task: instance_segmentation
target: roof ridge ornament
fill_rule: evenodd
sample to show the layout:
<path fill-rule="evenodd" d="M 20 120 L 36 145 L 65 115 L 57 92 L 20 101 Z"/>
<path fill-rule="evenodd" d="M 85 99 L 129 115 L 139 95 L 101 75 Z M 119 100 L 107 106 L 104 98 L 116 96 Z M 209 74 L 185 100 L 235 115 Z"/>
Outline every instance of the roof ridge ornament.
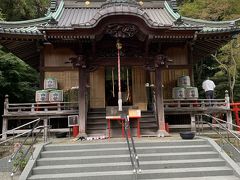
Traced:
<path fill-rule="evenodd" d="M 174 13 L 178 12 L 178 9 L 177 0 L 171 0 L 171 6 L 173 10 L 173 12 L 176 12 Z"/>
<path fill-rule="evenodd" d="M 51 0 L 50 5 L 50 12 L 55 12 L 57 9 L 57 0 Z"/>
<path fill-rule="evenodd" d="M 141 7 L 140 3 L 135 0 L 106 0 L 106 2 L 102 4 L 102 6 L 100 7 L 105 8 L 113 6 L 122 6 L 120 5 L 129 6 L 134 6 L 140 8 L 141 8 Z"/>
<path fill-rule="evenodd" d="M 178 26 L 182 25 L 184 22 L 182 19 L 181 15 L 179 18 L 174 21 L 174 24 Z"/>
<path fill-rule="evenodd" d="M 50 25 L 57 25 L 58 23 L 58 22 L 52 15 L 51 18 L 48 22 Z"/>

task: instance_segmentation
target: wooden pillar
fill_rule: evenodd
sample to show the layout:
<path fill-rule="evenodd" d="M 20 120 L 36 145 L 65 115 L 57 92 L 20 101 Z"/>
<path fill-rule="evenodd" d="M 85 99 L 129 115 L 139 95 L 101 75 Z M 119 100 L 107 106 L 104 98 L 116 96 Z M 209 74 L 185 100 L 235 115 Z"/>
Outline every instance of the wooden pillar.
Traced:
<path fill-rule="evenodd" d="M 81 67 L 79 69 L 79 124 L 79 136 L 86 136 L 86 104 L 86 84 L 87 76 L 86 78 L 87 72 L 86 74 L 86 69 L 85 69 Z"/>
<path fill-rule="evenodd" d="M 7 132 L 8 128 L 8 120 L 6 116 L 8 112 L 8 106 L 9 102 L 8 95 L 5 95 L 4 108 L 4 112 L 2 126 L 2 135 L 3 133 L 2 138 L 2 140 L 6 140 L 7 138 L 7 134 L 4 134 Z"/>
<path fill-rule="evenodd" d="M 194 62 L 193 51 L 193 44 L 192 42 L 188 42 L 187 45 L 188 60 L 188 62 L 191 66 L 191 68 L 189 72 L 191 79 L 191 85 L 194 86 L 194 72 L 193 67 L 194 63 L 192 62 Z"/>
<path fill-rule="evenodd" d="M 40 78 L 40 88 L 43 89 L 44 87 L 45 72 L 44 71 L 45 62 L 44 57 L 44 47 L 41 46 L 40 49 L 40 62 L 39 66 Z"/>
<path fill-rule="evenodd" d="M 157 136 L 160 137 L 168 136 L 169 134 L 166 132 L 165 123 L 164 107 L 163 100 L 163 87 L 161 73 L 161 68 L 159 67 L 157 68 L 156 69 L 155 75 L 156 81 L 156 87 L 155 91 L 156 101 L 157 112 L 158 124 L 159 130 L 158 128 Z"/>
<path fill-rule="evenodd" d="M 166 65 L 167 57 L 163 55 L 160 54 L 156 56 L 154 61 L 155 65 L 155 85 L 156 83 L 155 89 L 156 105 L 157 117 L 158 121 L 158 125 L 159 129 L 158 128 L 157 136 L 160 137 L 169 136 L 168 132 L 166 130 L 165 125 L 165 121 L 163 96 L 163 91 L 162 74 L 162 67 Z"/>
<path fill-rule="evenodd" d="M 79 89 L 78 96 L 79 114 L 79 135 L 77 136 L 82 137 L 82 136 L 86 137 L 86 116 L 87 118 L 86 109 L 87 111 L 86 104 L 86 93 L 87 77 L 86 68 L 87 68 L 86 64 L 86 60 L 83 55 L 78 55 L 78 56 L 70 58 L 71 62 L 73 65 L 73 67 L 78 68 L 79 74 Z"/>

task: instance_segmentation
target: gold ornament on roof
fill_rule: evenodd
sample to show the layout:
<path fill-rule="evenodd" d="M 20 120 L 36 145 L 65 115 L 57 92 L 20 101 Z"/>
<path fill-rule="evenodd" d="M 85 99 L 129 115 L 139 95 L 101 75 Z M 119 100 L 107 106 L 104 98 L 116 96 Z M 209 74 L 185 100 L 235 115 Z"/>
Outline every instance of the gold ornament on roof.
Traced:
<path fill-rule="evenodd" d="M 88 1 L 85 1 L 85 5 L 87 6 L 90 5 L 90 1 L 86 0 Z"/>

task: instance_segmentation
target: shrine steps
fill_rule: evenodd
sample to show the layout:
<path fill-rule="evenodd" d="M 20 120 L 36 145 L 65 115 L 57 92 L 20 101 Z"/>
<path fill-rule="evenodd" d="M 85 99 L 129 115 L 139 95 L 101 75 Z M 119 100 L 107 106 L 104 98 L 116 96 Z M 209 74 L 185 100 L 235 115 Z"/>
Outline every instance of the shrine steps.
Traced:
<path fill-rule="evenodd" d="M 27 167 L 20 178 L 22 180 L 25 174 L 25 179 L 32 180 L 75 180 L 79 179 L 84 180 L 131 180 L 135 178 L 130 161 L 127 145 L 125 142 L 112 142 L 108 140 L 99 140 L 99 142 L 93 141 L 83 141 L 78 144 L 55 144 L 45 145 L 40 152 L 38 157 L 35 161 L 35 165 L 31 170 L 29 165 Z M 138 175 L 138 179 L 159 180 L 169 179 L 170 180 L 181 180 L 185 179 L 198 180 L 210 180 L 217 179 L 233 180 L 240 179 L 235 175 L 238 170 L 233 163 L 224 153 L 219 151 L 219 147 L 216 148 L 217 144 L 212 145 L 208 140 L 198 139 L 187 141 L 181 140 L 167 141 L 145 140 L 136 139 L 136 147 L 140 162 L 140 167 L 143 171 Z M 26 176 L 28 172 L 29 177 Z"/>
<path fill-rule="evenodd" d="M 87 122 L 87 128 L 86 133 L 87 131 L 88 136 L 106 136 L 108 133 L 106 115 L 106 109 L 100 108 L 98 109 L 90 109 L 88 113 Z M 140 120 L 141 135 L 144 136 L 156 136 L 156 134 L 158 127 L 157 121 L 156 121 L 154 113 L 151 111 L 142 111 L 142 116 Z M 112 126 L 113 131 L 113 137 L 120 137 L 121 135 L 121 130 L 120 132 L 121 126 L 116 122 L 114 122 Z M 132 132 L 133 136 L 137 136 L 136 129 L 137 126 L 136 122 L 135 122 L 131 124 Z"/>
<path fill-rule="evenodd" d="M 88 135 L 89 136 L 105 136 L 106 134 L 107 127 L 106 114 L 106 109 L 100 108 L 102 109 L 98 108 L 100 109 L 91 109 L 88 113 L 87 117 L 86 132 Z"/>

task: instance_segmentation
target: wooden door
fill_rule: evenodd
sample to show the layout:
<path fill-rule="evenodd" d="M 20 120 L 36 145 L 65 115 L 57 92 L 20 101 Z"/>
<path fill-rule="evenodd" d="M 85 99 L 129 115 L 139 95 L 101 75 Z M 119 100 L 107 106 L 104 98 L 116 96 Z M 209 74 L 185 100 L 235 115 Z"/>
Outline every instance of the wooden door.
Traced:
<path fill-rule="evenodd" d="M 132 90 L 133 102 L 133 106 L 138 106 L 139 109 L 143 110 L 147 110 L 147 99 L 145 83 L 146 83 L 146 72 L 143 68 L 139 67 L 133 67 L 132 70 Z"/>
<path fill-rule="evenodd" d="M 90 73 L 90 108 L 105 108 L 105 71 L 104 67 L 100 67 L 95 71 Z"/>

